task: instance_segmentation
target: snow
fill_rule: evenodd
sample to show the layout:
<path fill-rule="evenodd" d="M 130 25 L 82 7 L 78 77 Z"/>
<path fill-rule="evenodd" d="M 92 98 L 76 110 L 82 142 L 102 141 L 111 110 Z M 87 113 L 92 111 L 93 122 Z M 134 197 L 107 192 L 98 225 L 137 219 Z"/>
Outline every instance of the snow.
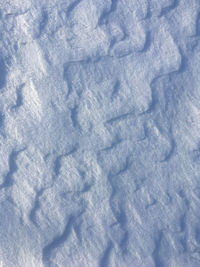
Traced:
<path fill-rule="evenodd" d="M 200 62 L 200 2 L 196 0 L 50 0 L 14 0 L 5 0 L 0 3 L 0 266 L 45 267 L 91 267 L 95 266 L 104 267 L 196 267 L 200 266 L 200 116 L 200 89 L 199 84 Z"/>

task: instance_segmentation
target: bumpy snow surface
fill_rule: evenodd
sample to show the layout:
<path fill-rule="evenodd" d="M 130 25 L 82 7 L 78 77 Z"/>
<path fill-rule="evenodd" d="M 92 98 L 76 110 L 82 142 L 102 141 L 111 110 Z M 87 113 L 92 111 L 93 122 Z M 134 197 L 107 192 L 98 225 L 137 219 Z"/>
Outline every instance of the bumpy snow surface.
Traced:
<path fill-rule="evenodd" d="M 0 0 L 0 227 L 0 266 L 13 267 L 97 267 L 200 267 L 200 0 Z"/>

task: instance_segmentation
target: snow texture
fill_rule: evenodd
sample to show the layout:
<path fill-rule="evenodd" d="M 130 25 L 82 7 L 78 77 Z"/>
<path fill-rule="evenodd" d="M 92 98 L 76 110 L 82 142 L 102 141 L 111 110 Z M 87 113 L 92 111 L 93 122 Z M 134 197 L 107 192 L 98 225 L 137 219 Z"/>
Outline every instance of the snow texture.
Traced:
<path fill-rule="evenodd" d="M 134 267 L 200 267 L 200 0 L 0 0 L 0 266 L 13 267 Z"/>

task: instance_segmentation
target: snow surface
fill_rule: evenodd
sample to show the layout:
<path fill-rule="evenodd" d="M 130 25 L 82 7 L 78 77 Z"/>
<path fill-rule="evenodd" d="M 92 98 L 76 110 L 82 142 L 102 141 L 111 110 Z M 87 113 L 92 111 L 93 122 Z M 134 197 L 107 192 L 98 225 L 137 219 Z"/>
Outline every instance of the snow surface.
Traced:
<path fill-rule="evenodd" d="M 41 267 L 69 267 L 127 267 L 200 267 L 200 0 L 0 0 L 0 226 L 0 266 Z"/>

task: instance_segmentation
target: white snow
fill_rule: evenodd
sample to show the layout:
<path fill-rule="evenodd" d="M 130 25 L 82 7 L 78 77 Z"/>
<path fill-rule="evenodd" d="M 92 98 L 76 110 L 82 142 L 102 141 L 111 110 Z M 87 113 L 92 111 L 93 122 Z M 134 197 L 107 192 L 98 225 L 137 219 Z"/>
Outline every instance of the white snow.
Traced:
<path fill-rule="evenodd" d="M 57 0 L 49 1 L 29 0 L 17 1 L 5 0 L 0 3 L 0 266 L 43 267 L 95 267 L 196 267 L 200 266 L 200 96 L 199 78 L 200 68 L 200 0 Z"/>

